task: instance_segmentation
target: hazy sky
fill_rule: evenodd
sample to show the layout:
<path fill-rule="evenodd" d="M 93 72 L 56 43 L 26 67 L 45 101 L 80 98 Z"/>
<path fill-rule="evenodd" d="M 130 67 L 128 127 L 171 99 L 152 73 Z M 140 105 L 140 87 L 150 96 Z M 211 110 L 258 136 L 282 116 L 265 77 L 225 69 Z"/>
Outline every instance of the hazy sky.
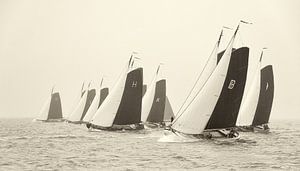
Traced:
<path fill-rule="evenodd" d="M 240 33 L 237 38 L 237 46 L 250 46 L 250 75 L 259 56 L 260 51 L 263 47 L 267 47 L 262 65 L 273 64 L 275 74 L 275 95 L 271 120 L 277 118 L 300 118 L 300 75 L 300 15 L 300 0 L 253 0 L 249 1 L 237 0 L 209 0 L 205 1 L 193 0 L 108 0 L 43 0 L 0 0 L 0 117 L 35 117 L 50 93 L 51 87 L 55 84 L 61 95 L 64 114 L 68 114 L 75 102 L 80 92 L 82 82 L 93 80 L 94 84 L 99 84 L 101 77 L 105 77 L 105 84 L 111 87 L 127 61 L 132 51 L 138 51 L 144 67 L 144 83 L 150 82 L 157 66 L 161 62 L 165 63 L 163 72 L 167 78 L 167 93 L 175 111 L 178 110 L 212 50 L 222 26 L 236 27 L 240 19 L 253 22 L 253 25 L 241 25 Z M 222 44 L 224 48 L 233 32 L 228 30 L 225 34 Z"/>

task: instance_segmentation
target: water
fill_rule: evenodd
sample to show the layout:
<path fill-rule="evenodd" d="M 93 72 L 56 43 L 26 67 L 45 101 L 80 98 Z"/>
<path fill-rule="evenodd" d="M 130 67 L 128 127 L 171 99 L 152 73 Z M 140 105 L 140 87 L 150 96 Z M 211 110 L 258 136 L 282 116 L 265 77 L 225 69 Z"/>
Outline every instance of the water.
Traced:
<path fill-rule="evenodd" d="M 171 170 L 200 169 L 204 170 L 211 169 L 222 170 L 226 169 L 239 170 L 300 170 L 300 121 L 278 121 L 270 124 L 271 133 L 267 134 L 249 133 L 241 133 L 241 139 L 236 142 L 225 142 L 213 140 L 201 140 L 197 142 L 183 143 L 164 143 L 156 141 L 163 135 L 162 130 L 145 130 L 137 132 L 108 132 L 104 131 L 96 132 L 88 132 L 84 125 L 77 125 L 62 123 L 48 123 L 34 122 L 30 119 L 0 119 L 0 170 L 140 170 L 144 169 L 149 170 Z"/>

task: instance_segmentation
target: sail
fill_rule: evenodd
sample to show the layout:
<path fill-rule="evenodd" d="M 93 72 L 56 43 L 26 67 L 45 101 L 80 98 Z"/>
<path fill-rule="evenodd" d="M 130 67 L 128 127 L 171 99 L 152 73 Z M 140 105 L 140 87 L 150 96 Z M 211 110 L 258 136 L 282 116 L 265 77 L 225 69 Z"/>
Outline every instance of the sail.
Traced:
<path fill-rule="evenodd" d="M 261 78 L 260 70 L 261 62 L 260 60 L 256 69 L 252 82 L 248 91 L 245 95 L 242 101 L 242 103 L 238 116 L 237 126 L 247 126 L 251 125 L 254 117 L 258 102 L 259 95 L 260 89 L 260 76 Z"/>
<path fill-rule="evenodd" d="M 158 81 L 155 83 L 155 93 L 154 98 L 151 100 L 150 105 L 151 103 L 151 108 L 148 114 L 146 121 L 150 122 L 154 122 L 158 123 L 159 122 L 163 122 L 164 116 L 165 105 L 166 99 L 166 81 L 167 80 L 163 79 Z"/>
<path fill-rule="evenodd" d="M 130 121 L 136 121 L 140 122 L 141 116 L 140 116 L 142 96 L 142 68 L 138 68 L 121 74 L 117 82 L 102 104 L 98 109 L 91 122 L 92 124 L 104 127 L 110 127 L 114 124 L 132 123 Z M 124 121 L 121 120 L 124 119 Z"/>
<path fill-rule="evenodd" d="M 51 95 L 46 101 L 43 106 L 40 112 L 39 113 L 38 118 L 37 116 L 37 120 L 47 120 L 50 107 L 51 99 Z"/>
<path fill-rule="evenodd" d="M 147 86 L 148 85 L 144 84 L 142 90 L 142 96 L 144 96 L 147 90 Z"/>
<path fill-rule="evenodd" d="M 75 109 L 71 114 L 68 119 L 69 121 L 74 122 L 79 122 L 81 119 L 82 114 L 84 110 L 88 94 L 88 90 L 84 91 L 84 93 Z"/>
<path fill-rule="evenodd" d="M 274 81 L 273 70 L 271 65 L 269 65 L 261 69 L 261 83 L 258 103 L 254 117 L 252 124 L 252 126 L 267 124 L 269 121 L 269 119 L 272 107 L 274 94 Z"/>
<path fill-rule="evenodd" d="M 91 89 L 89 90 L 88 91 L 87 98 L 85 104 L 83 112 L 81 116 L 80 120 L 84 120 L 83 119 L 87 112 L 90 106 L 91 105 L 96 94 L 96 90 L 95 89 Z"/>
<path fill-rule="evenodd" d="M 187 134 L 201 134 L 203 131 L 212 113 L 220 95 L 223 87 L 231 58 L 231 54 L 235 36 L 238 29 L 237 29 L 228 45 L 224 54 L 219 63 L 215 68 L 210 76 L 204 76 L 208 78 L 206 82 L 203 83 L 203 87 L 198 91 L 195 97 L 185 109 L 184 109 L 182 114 L 177 115 L 173 123 L 172 128 L 179 132 Z"/>
<path fill-rule="evenodd" d="M 130 124 L 139 123 L 141 122 L 141 117 L 142 97 L 143 76 L 143 70 L 142 68 L 138 68 L 129 72 L 126 79 L 125 86 L 121 101 L 115 118 L 113 124 L 120 125 L 126 125 Z"/>
<path fill-rule="evenodd" d="M 167 95 L 166 98 L 164 113 L 164 117 L 163 121 L 169 121 L 169 122 L 171 121 L 171 117 L 175 118 L 173 117 L 175 117 L 174 114 L 174 113 L 169 100 Z"/>
<path fill-rule="evenodd" d="M 50 104 L 48 118 L 46 119 L 61 119 L 62 117 L 62 109 L 60 96 L 58 92 L 51 94 L 51 100 Z"/>
<path fill-rule="evenodd" d="M 231 58 L 228 69 L 224 85 L 223 86 L 221 94 L 216 105 L 207 125 L 205 129 L 217 129 L 233 127 L 235 126 L 238 114 L 242 99 L 246 82 L 248 63 L 249 51 L 249 47 L 242 47 L 232 52 Z"/>
<path fill-rule="evenodd" d="M 222 34 L 222 31 L 219 37 L 219 39 L 214 48 L 207 62 L 199 76 L 194 85 L 194 86 L 187 97 L 177 113 L 177 114 L 181 115 L 183 112 L 187 107 L 192 102 L 195 97 L 197 93 L 203 86 L 214 70 L 216 68 L 217 64 L 219 46 Z"/>
<path fill-rule="evenodd" d="M 106 97 L 108 93 L 108 88 L 104 88 L 96 92 L 96 94 L 93 100 L 91 105 L 90 106 L 83 119 L 84 122 L 89 122 L 92 118 L 96 112 L 99 107 L 102 103 Z"/>

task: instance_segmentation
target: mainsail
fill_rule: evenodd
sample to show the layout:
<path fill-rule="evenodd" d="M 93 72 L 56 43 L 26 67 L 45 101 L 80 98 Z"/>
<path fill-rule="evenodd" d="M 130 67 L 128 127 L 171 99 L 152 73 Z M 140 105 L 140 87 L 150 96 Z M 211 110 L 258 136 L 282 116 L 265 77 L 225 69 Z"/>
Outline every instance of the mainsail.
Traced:
<path fill-rule="evenodd" d="M 262 125 L 263 124 L 267 124 L 269 121 L 269 119 L 272 107 L 274 94 L 274 81 L 273 70 L 271 65 L 269 65 L 261 69 L 261 82 L 260 86 L 261 88 L 260 90 L 258 104 L 255 113 L 254 118 L 252 122 L 252 126 Z"/>
<path fill-rule="evenodd" d="M 124 125 L 137 123 L 141 123 L 141 113 L 142 97 L 143 75 L 143 69 L 134 67 L 133 63 L 134 63 L 133 57 L 131 57 L 125 72 L 122 73 L 114 87 L 105 100 L 99 108 L 96 113 L 91 120 L 91 124 L 103 127 L 110 127 L 114 124 L 119 125 Z"/>
<path fill-rule="evenodd" d="M 187 134 L 201 134 L 203 131 L 212 113 L 220 95 L 225 81 L 226 75 L 231 58 L 231 54 L 234 42 L 235 37 L 239 27 L 238 27 L 235 32 L 231 40 L 228 45 L 224 54 L 219 63 L 215 68 L 212 73 L 207 76 L 207 80 L 203 81 L 205 82 L 202 87 L 197 93 L 193 99 L 185 109 L 183 109 L 182 113 L 177 115 L 173 123 L 172 128 L 177 131 Z"/>
<path fill-rule="evenodd" d="M 217 129 L 234 127 L 235 125 L 242 99 L 246 82 L 247 70 L 248 66 L 249 48 L 247 47 L 242 47 L 232 52 L 230 61 L 225 81 L 220 96 L 212 114 L 206 127 L 206 129 Z"/>

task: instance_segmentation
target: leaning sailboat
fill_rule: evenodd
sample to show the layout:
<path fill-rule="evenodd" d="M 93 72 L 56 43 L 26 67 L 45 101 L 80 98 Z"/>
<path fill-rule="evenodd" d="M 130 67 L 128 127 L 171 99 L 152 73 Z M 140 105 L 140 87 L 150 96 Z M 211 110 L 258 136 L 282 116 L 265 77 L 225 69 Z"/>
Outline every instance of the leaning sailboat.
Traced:
<path fill-rule="evenodd" d="M 39 115 L 35 120 L 39 121 L 50 122 L 59 122 L 63 121 L 62 110 L 61 100 L 60 97 L 59 92 L 54 92 L 54 86 L 51 91 L 51 95 L 50 96 L 45 103 L 39 114 Z"/>
<path fill-rule="evenodd" d="M 91 128 L 95 129 L 110 130 L 135 130 L 144 128 L 141 122 L 142 93 L 143 81 L 143 68 L 137 65 L 136 58 L 132 55 L 125 69 L 120 76 L 111 91 L 97 111 L 93 117 L 91 121 Z"/>
<path fill-rule="evenodd" d="M 143 98 L 142 109 L 142 122 L 143 122 L 149 127 L 161 127 L 165 126 L 166 122 L 170 123 L 172 119 L 171 120 L 172 116 L 174 119 L 174 114 L 168 99 L 166 95 L 166 79 L 162 78 L 161 73 L 161 66 L 159 65 L 157 69 L 156 73 L 148 90 Z"/>
<path fill-rule="evenodd" d="M 203 84 L 196 93 L 192 100 L 187 104 L 185 108 L 181 109 L 183 111 L 177 114 L 175 119 L 172 123 L 169 134 L 175 134 L 180 137 L 198 138 L 203 136 L 203 132 L 211 116 L 220 96 L 226 80 L 226 77 L 231 59 L 232 50 L 234 42 L 239 26 L 238 26 L 225 51 L 222 57 L 217 65 L 211 70 L 205 71 L 208 69 L 204 68 L 203 73 L 205 74 L 205 78 Z M 210 58 L 215 59 L 215 62 L 217 62 L 217 49 L 219 48 L 215 48 Z"/>
<path fill-rule="evenodd" d="M 259 62 L 257 65 L 256 71 L 248 92 L 245 97 L 240 111 L 240 115 L 238 119 L 238 128 L 242 131 L 253 131 L 268 132 L 269 130 L 268 124 L 271 111 L 273 102 L 274 92 L 274 81 L 273 70 L 272 65 L 268 65 L 261 69 L 261 64 L 263 55 L 262 51 Z"/>

